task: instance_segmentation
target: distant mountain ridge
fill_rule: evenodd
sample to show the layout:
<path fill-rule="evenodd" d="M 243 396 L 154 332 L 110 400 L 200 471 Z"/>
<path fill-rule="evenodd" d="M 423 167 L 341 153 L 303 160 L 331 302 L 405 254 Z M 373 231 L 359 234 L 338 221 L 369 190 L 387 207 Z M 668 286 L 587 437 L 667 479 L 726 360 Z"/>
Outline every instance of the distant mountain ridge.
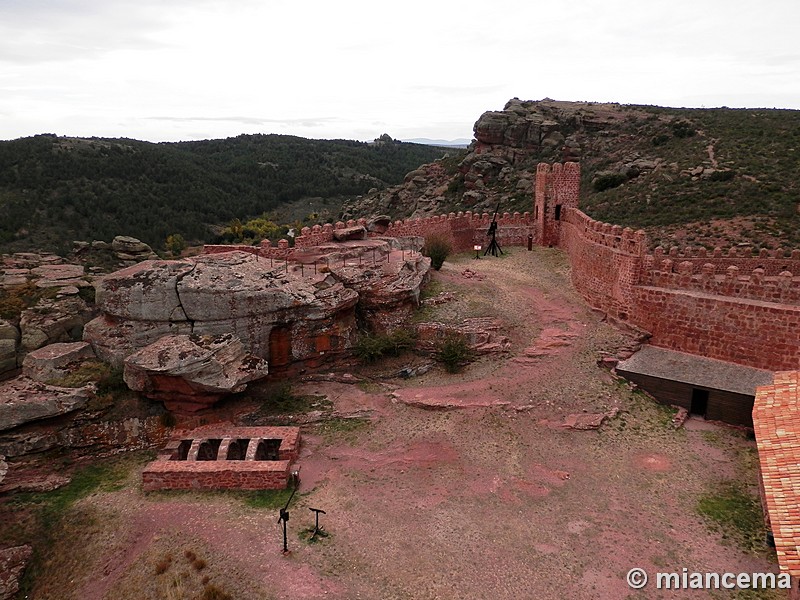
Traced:
<path fill-rule="evenodd" d="M 459 138 L 452 140 L 421 138 L 415 138 L 403 140 L 403 142 L 443 147 L 451 147 L 464 148 L 468 147 L 472 140 L 464 138 Z"/>
<path fill-rule="evenodd" d="M 250 217 L 308 198 L 331 202 L 334 216 L 338 216 L 341 200 L 401 182 L 406 173 L 445 154 L 443 148 L 390 140 L 372 144 L 346 140 L 315 140 L 283 135 L 243 135 L 227 139 L 158 144 L 127 139 L 71 138 L 47 134 L 0 142 L 0 250 L 63 250 L 70 247 L 72 240 L 110 240 L 118 234 L 132 235 L 160 249 L 168 235 L 179 233 L 186 239 L 201 242 L 214 241 L 212 226 Z M 304 216 L 315 209 L 310 202 Z"/>

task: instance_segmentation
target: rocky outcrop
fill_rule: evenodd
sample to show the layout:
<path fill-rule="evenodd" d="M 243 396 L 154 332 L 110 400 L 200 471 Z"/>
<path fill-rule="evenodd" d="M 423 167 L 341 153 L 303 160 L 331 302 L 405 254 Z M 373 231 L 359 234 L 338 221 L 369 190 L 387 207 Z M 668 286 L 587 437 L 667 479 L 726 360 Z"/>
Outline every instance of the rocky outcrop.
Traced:
<path fill-rule="evenodd" d="M 135 238 L 128 236 L 116 236 L 111 243 L 111 247 L 116 257 L 120 260 L 127 263 L 135 263 L 144 260 L 154 259 L 158 258 L 149 245 Z"/>
<path fill-rule="evenodd" d="M 510 351 L 511 344 L 507 336 L 502 334 L 503 325 L 499 320 L 489 317 L 466 318 L 458 325 L 445 324 L 436 322 L 420 323 L 416 326 L 419 348 L 430 352 L 434 352 L 439 341 L 451 335 L 456 335 L 464 338 L 472 351 L 479 354 Z"/>
<path fill-rule="evenodd" d="M 358 295 L 338 281 L 329 281 L 327 274 L 322 272 L 286 270 L 284 264 L 270 269 L 269 262 L 245 252 L 229 252 L 176 261 L 146 261 L 103 277 L 97 287 L 97 304 L 104 314 L 86 326 L 84 339 L 91 343 L 100 358 L 120 367 L 126 357 L 165 336 L 175 334 L 217 335 L 230 333 L 239 338 L 249 353 L 257 357 L 270 359 L 270 368 L 298 360 L 314 359 L 350 348 L 355 330 L 354 308 Z M 270 357 L 270 346 L 280 357 Z"/>
<path fill-rule="evenodd" d="M 4 302 L 6 319 L 0 321 L 0 377 L 12 375 L 20 365 L 26 353 L 51 343 L 81 340 L 83 325 L 97 315 L 84 299 L 94 297 L 91 288 L 91 277 L 82 265 L 64 263 L 62 258 L 54 255 L 31 253 L 18 253 L 1 256 L 0 287 L 6 295 Z M 81 288 L 89 288 L 86 294 Z"/>
<path fill-rule="evenodd" d="M 168 409 L 183 412 L 193 412 L 210 406 L 226 395 L 243 391 L 250 382 L 266 377 L 268 373 L 267 362 L 249 355 L 240 341 L 229 334 L 218 336 L 179 335 L 166 336 L 128 357 L 125 361 L 124 380 L 131 389 L 142 393 L 150 398 L 163 401 Z"/>
<path fill-rule="evenodd" d="M 94 393 L 90 387 L 76 388 L 66 388 L 47 385 L 27 378 L 19 377 L 0 384 L 0 431 L 11 429 L 20 425 L 31 422 L 67 414 L 85 407 Z"/>
<path fill-rule="evenodd" d="M 60 287 L 85 287 L 90 285 L 85 276 L 85 270 L 82 265 L 68 264 L 54 264 L 52 265 L 44 265 L 31 269 L 30 274 L 39 278 L 36 282 L 36 286 L 41 288 Z"/>
<path fill-rule="evenodd" d="M 331 272 L 348 288 L 355 290 L 359 294 L 358 311 L 359 315 L 373 331 L 390 331 L 404 324 L 418 306 L 420 287 L 427 277 L 430 269 L 430 259 L 418 253 L 409 254 L 404 261 L 382 262 L 364 268 L 356 266 L 338 266 L 334 263 L 331 267 Z"/>
<path fill-rule="evenodd" d="M 20 328 L 21 338 L 19 352 L 23 354 L 50 344 L 61 342 L 79 341 L 82 337 L 84 325 L 92 319 L 96 313 L 81 297 L 71 296 L 60 300 L 42 299 L 33 307 L 22 312 L 20 319 Z"/>
<path fill-rule="evenodd" d="M 94 352 L 89 344 L 85 342 L 76 342 L 72 343 L 58 343 L 49 345 L 27 354 L 23 361 L 23 375 L 40 382 L 46 383 L 65 376 L 82 362 L 95 358 Z"/>
<path fill-rule="evenodd" d="M 19 590 L 19 584 L 25 569 L 32 555 L 33 549 L 28 545 L 0 549 L 0 600 L 10 600 L 16 597 Z"/>

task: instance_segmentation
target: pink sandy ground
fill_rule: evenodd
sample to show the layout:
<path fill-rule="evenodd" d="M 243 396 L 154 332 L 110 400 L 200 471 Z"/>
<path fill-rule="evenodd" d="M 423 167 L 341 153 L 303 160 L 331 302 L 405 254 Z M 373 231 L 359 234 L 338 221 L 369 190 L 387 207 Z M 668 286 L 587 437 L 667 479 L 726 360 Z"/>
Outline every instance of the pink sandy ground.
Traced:
<path fill-rule="evenodd" d="M 114 530 L 101 555 L 86 556 L 83 574 L 63 585 L 64 596 L 84 599 L 165 597 L 166 575 L 154 575 L 153 564 L 169 552 L 178 563 L 183 548 L 196 548 L 209 563 L 206 570 L 212 581 L 238 598 L 326 598 L 349 599 L 552 598 L 587 599 L 715 597 L 695 592 L 631 591 L 624 576 L 635 565 L 649 571 L 770 571 L 777 567 L 767 559 L 745 554 L 728 538 L 711 531 L 696 510 L 698 498 L 731 478 L 754 484 L 753 445 L 738 432 L 691 418 L 683 430 L 674 431 L 664 410 L 636 395 L 595 366 L 599 353 L 625 345 L 625 336 L 599 320 L 572 291 L 562 256 L 545 250 L 532 253 L 518 251 L 500 260 L 448 262 L 436 278 L 458 298 L 435 314 L 445 320 L 470 315 L 491 315 L 502 319 L 513 345 L 511 354 L 480 359 L 459 376 L 436 371 L 420 378 L 367 387 L 334 383 L 305 383 L 298 391 L 327 395 L 339 411 L 371 413 L 371 423 L 344 438 L 306 427 L 300 461 L 302 484 L 289 521 L 291 555 L 283 557 L 276 512 L 249 508 L 224 496 L 144 495 L 137 486 L 88 498 L 83 503 L 107 515 Z M 596 431 L 576 431 L 559 426 L 569 414 L 607 413 L 616 407 L 621 412 Z M 317 544 L 307 544 L 297 533 L 314 523 L 308 506 L 327 510 L 321 522 L 331 536 Z M 485 276 L 482 280 L 460 276 L 465 266 Z"/>

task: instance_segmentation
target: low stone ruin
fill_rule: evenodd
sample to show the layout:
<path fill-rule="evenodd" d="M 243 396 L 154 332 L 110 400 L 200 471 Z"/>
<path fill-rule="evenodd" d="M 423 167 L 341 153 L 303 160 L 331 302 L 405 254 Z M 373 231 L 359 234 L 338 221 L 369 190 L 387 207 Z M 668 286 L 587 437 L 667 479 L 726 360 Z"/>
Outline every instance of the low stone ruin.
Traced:
<path fill-rule="evenodd" d="M 170 441 L 156 460 L 145 467 L 142 477 L 144 491 L 176 489 L 207 490 L 231 489 L 244 490 L 285 489 L 288 485 L 292 464 L 299 457 L 300 427 L 237 427 L 217 425 L 186 432 Z"/>

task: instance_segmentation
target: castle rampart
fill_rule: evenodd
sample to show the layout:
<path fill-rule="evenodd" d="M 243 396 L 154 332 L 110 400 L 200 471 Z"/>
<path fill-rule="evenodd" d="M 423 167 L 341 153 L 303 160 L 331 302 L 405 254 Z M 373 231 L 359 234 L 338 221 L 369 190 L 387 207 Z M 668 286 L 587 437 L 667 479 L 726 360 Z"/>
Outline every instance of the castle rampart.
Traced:
<path fill-rule="evenodd" d="M 605 312 L 615 319 L 629 323 L 652 334 L 651 343 L 658 346 L 765 369 L 797 369 L 800 365 L 800 277 L 793 275 L 800 270 L 797 260 L 800 252 L 763 251 L 756 257 L 739 249 L 707 251 L 703 249 L 673 249 L 668 253 L 659 248 L 652 254 L 645 254 L 649 244 L 643 231 L 634 231 L 593 220 L 577 209 L 570 209 L 563 220 L 559 244 L 570 256 L 573 284 L 590 305 Z"/>
<path fill-rule="evenodd" d="M 770 370 L 800 369 L 800 250 L 762 250 L 755 257 L 750 249 L 657 248 L 651 253 L 645 232 L 593 220 L 578 209 L 580 170 L 578 163 L 538 164 L 533 212 L 498 215 L 498 240 L 501 246 L 525 246 L 530 238 L 539 246 L 559 246 L 569 255 L 573 285 L 589 304 L 619 321 L 628 323 L 652 333 L 651 344 Z M 383 235 L 392 237 L 427 236 L 436 233 L 449 237 L 456 252 L 470 251 L 476 243 L 486 247 L 486 234 L 493 215 L 468 211 L 392 222 Z M 336 230 L 366 225 L 365 219 L 303 228 L 292 249 L 284 239 L 275 247 L 264 241 L 261 246 L 240 246 L 234 247 L 263 257 L 292 260 L 297 249 L 306 249 L 332 241 Z M 232 246 L 206 246 L 206 253 L 230 251 Z"/>

